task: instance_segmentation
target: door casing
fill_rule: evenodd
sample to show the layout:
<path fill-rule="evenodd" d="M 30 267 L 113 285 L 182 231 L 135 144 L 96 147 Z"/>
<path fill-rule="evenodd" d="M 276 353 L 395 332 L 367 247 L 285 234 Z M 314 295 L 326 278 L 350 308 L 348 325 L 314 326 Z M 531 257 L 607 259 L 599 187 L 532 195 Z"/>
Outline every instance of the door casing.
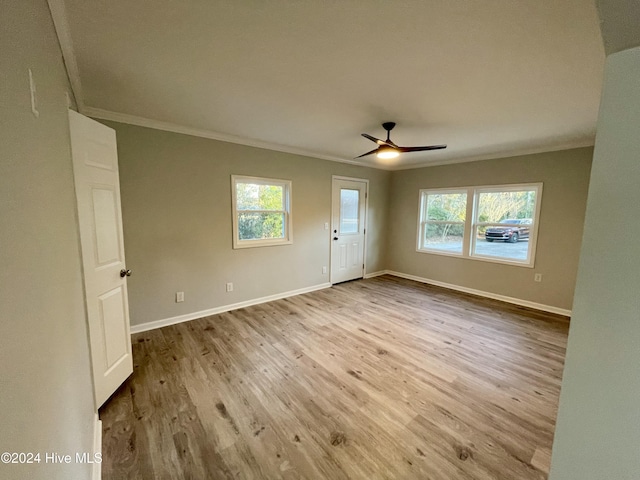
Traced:
<path fill-rule="evenodd" d="M 360 178 L 332 175 L 332 186 L 331 201 L 332 207 L 330 237 L 330 283 L 334 284 L 358 278 L 363 278 L 366 272 L 366 252 L 368 221 L 369 180 Z M 342 182 L 356 182 L 362 185 L 364 192 L 364 198 L 362 202 L 363 209 L 362 216 L 363 237 L 361 253 L 362 257 L 362 269 L 361 274 L 352 278 L 342 278 L 336 270 L 334 263 L 337 253 L 335 249 L 336 242 L 333 239 L 336 235 L 333 230 L 339 230 L 339 211 L 337 211 L 340 202 L 336 202 Z"/>

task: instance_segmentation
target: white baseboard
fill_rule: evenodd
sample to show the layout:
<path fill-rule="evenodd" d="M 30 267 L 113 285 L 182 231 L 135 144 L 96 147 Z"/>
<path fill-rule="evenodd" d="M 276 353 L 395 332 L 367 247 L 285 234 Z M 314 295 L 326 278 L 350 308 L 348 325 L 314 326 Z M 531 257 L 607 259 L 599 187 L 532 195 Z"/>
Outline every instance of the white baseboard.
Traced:
<path fill-rule="evenodd" d="M 131 326 L 130 330 L 132 334 L 151 330 L 225 312 L 263 303 L 332 287 L 330 283 L 324 283 L 318 285 L 249 300 L 182 315 Z M 389 270 L 383 270 L 375 272 L 368 273 L 363 277 L 367 279 L 387 274 L 449 289 L 509 303 L 565 316 L 570 317 L 572 312 L 569 310 L 516 298 L 452 284 L 417 276 Z"/>
<path fill-rule="evenodd" d="M 366 279 L 375 277 L 383 275 L 388 273 L 388 271 L 384 270 L 380 270 L 382 271 L 373 272 L 365 274 L 364 277 Z"/>
<path fill-rule="evenodd" d="M 389 270 L 383 273 L 420 282 L 453 290 L 488 298 L 526 307 L 569 317 L 571 317 L 572 312 L 569 310 L 516 298 L 456 285 L 403 273 Z"/>
<path fill-rule="evenodd" d="M 204 317 L 268 302 L 315 291 L 331 287 L 330 282 L 290 291 L 240 302 L 182 315 L 131 326 L 129 331 L 133 334 L 151 330 L 188 321 Z"/>
<path fill-rule="evenodd" d="M 93 458 L 94 462 L 92 468 L 92 473 L 91 480 L 101 480 L 101 462 L 96 462 L 95 460 L 98 456 L 102 457 L 102 423 L 100 419 L 98 414 L 96 412 L 94 419 L 94 431 L 93 454 Z"/>

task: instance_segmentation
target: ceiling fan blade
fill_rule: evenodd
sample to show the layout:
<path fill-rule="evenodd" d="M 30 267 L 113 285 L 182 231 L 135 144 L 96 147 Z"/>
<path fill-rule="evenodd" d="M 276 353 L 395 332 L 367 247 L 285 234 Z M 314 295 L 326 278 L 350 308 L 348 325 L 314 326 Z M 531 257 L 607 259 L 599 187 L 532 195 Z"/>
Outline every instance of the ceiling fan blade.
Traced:
<path fill-rule="evenodd" d="M 447 145 L 432 145 L 431 146 L 427 146 L 405 147 L 398 147 L 399 150 L 404 153 L 405 152 L 410 152 L 425 151 L 432 150 L 443 149 L 447 147 Z"/>
<path fill-rule="evenodd" d="M 383 140 L 378 139 L 372 136 L 365 133 L 362 133 L 361 135 L 366 138 L 382 146 L 383 145 L 389 145 L 389 142 L 387 142 Z"/>
<path fill-rule="evenodd" d="M 377 148 L 373 150 L 354 158 L 359 158 L 376 153 L 379 149 Z"/>

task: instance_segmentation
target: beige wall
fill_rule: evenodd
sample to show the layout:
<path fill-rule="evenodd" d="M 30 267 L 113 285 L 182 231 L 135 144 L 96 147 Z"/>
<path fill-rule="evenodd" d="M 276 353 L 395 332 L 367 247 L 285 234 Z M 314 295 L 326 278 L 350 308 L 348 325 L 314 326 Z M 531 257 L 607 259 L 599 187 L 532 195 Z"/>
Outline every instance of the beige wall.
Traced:
<path fill-rule="evenodd" d="M 386 269 L 567 310 L 571 309 L 581 240 L 592 153 L 591 148 L 393 172 L 387 172 L 112 122 L 103 122 L 117 130 L 127 265 L 135 271 L 128 283 L 132 326 L 212 309 L 326 283 L 330 276 L 322 274 L 322 266 L 330 266 L 330 235 L 322 226 L 330 220 L 331 174 L 370 179 L 367 273 Z M 416 229 L 419 188 L 520 183 L 543 182 L 544 188 L 535 269 L 416 252 Z M 292 179 L 294 245 L 232 250 L 230 175 L 234 174 Z M 185 291 L 185 303 L 175 303 L 176 291 Z M 541 284 L 533 281 L 534 272 L 544 275 Z M 225 283 L 234 282 L 234 292 L 226 293 Z"/>
<path fill-rule="evenodd" d="M 82 285 L 65 91 L 69 88 L 46 0 L 3 0 L 0 10 L 0 373 L 0 452 L 57 452 L 64 455 L 92 451 L 94 410 Z M 43 460 L 39 465 L 0 465 L 0 479 L 88 479 L 91 465 L 46 465 Z M 37 85 L 40 117 L 36 119 L 31 113 L 28 78 L 30 67 Z"/>
<path fill-rule="evenodd" d="M 584 236 L 562 387 L 550 478 L 554 480 L 590 480 L 603 479 L 630 480 L 640 478 L 640 249 L 640 223 L 623 221 L 630 215 L 633 219 L 640 205 L 640 138 L 637 133 L 640 117 L 640 47 L 607 57 L 604 87 L 599 118 Z M 601 233 L 611 231 L 612 225 L 623 225 L 623 235 L 612 237 Z"/>
<path fill-rule="evenodd" d="M 600 25 L 606 54 L 609 55 L 621 51 L 635 47 L 640 46 L 640 30 L 637 25 L 640 25 L 640 5 L 638 0 L 596 0 L 596 4 L 600 20 Z"/>
<path fill-rule="evenodd" d="M 464 287 L 520 299 L 562 309 L 571 309 L 582 234 L 592 154 L 592 147 L 563 151 L 394 172 L 392 176 L 390 209 L 388 266 L 390 270 Z M 419 189 L 426 188 L 544 182 L 535 269 L 416 252 L 416 239 Z M 543 282 L 534 284 L 534 272 L 543 274 Z"/>
<path fill-rule="evenodd" d="M 331 221 L 331 174 L 369 179 L 369 228 L 367 234 L 367 273 L 385 269 L 386 234 L 389 172 L 316 159 L 123 124 L 104 122 L 116 130 L 118 145 L 124 230 L 127 264 L 134 272 L 128 283 L 132 326 L 322 284 L 329 281 L 329 274 L 322 274 L 322 266 L 329 267 L 330 233 L 323 224 Z M 231 174 L 271 177 L 292 180 L 293 245 L 232 250 Z M 176 291 L 185 291 L 185 303 L 175 303 Z M 227 293 L 224 287 L 227 282 L 234 282 L 234 292 Z"/>

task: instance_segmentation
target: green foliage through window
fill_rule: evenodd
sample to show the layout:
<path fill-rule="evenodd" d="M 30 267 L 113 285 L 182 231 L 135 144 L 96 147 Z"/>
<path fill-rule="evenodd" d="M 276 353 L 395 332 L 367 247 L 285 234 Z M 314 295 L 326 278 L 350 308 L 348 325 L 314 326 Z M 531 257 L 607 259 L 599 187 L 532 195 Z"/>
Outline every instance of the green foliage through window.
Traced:
<path fill-rule="evenodd" d="M 460 241 L 464 233 L 464 223 L 466 215 L 466 193 L 431 193 L 427 195 L 426 204 L 426 223 L 424 233 L 424 244 L 438 244 L 450 241 Z"/>
<path fill-rule="evenodd" d="M 271 185 L 252 183 L 242 183 L 238 182 L 236 185 L 237 207 L 238 210 L 259 210 L 282 211 L 284 204 L 284 185 Z"/>
<path fill-rule="evenodd" d="M 289 192 L 290 182 L 277 180 L 261 179 L 252 179 L 239 177 L 234 179 L 235 209 L 237 231 L 235 233 L 237 241 L 279 240 L 287 240 L 288 234 Z"/>
<path fill-rule="evenodd" d="M 457 221 L 464 222 L 466 214 L 466 194 L 461 193 L 447 194 L 429 194 L 427 202 L 427 219 L 441 221 Z"/>
<path fill-rule="evenodd" d="M 428 190 L 420 190 L 420 208 L 417 237 L 417 251 L 477 259 L 495 262 L 521 265 L 534 267 L 538 224 L 541 206 L 542 183 L 451 188 Z"/>
<path fill-rule="evenodd" d="M 515 191 L 483 192 L 479 193 L 478 202 L 478 222 L 498 223 L 506 219 L 516 219 L 533 218 L 535 215 L 535 210 L 536 194 L 535 190 L 527 190 L 523 191 Z"/>
<path fill-rule="evenodd" d="M 271 239 L 280 238 L 284 238 L 284 214 L 276 213 L 252 212 L 238 212 L 238 231 L 240 240 Z"/>

